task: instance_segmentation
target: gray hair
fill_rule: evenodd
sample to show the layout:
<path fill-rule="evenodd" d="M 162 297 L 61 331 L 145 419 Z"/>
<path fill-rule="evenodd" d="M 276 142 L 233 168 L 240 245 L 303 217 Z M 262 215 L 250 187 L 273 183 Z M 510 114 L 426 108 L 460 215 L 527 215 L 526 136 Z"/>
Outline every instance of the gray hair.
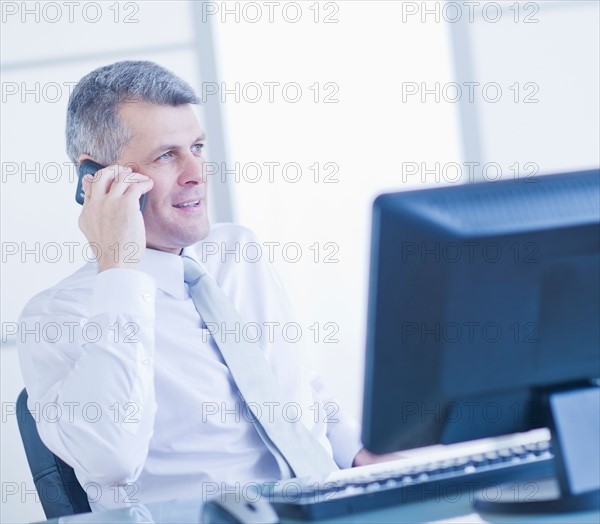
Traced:
<path fill-rule="evenodd" d="M 138 101 L 175 106 L 186 104 L 198 104 L 199 100 L 192 88 L 186 82 L 158 64 L 148 61 L 121 61 L 97 69 L 84 76 L 72 91 L 68 104 L 66 124 L 66 142 L 67 154 L 75 164 L 80 155 L 85 153 L 101 164 L 108 165 L 115 162 L 132 137 L 119 118 L 119 108 L 122 103 L 128 101 Z"/>

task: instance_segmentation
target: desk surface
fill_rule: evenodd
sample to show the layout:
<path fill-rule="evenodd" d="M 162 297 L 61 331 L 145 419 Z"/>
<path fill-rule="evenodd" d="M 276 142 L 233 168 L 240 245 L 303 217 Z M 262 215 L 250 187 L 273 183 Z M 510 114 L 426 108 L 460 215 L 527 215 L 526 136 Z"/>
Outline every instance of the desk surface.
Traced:
<path fill-rule="evenodd" d="M 519 515 L 509 516 L 476 513 L 473 507 L 473 499 L 475 495 L 471 492 L 453 492 L 453 497 L 439 497 L 413 503 L 402 503 L 396 506 L 329 519 L 312 522 L 336 524 L 349 523 L 415 523 L 419 522 L 465 524 L 498 523 L 516 524 L 527 523 L 553 523 L 600 524 L 600 511 L 565 514 L 531 516 Z M 194 524 L 203 522 L 204 504 L 207 498 L 205 493 L 204 498 L 175 500 L 142 504 L 131 504 L 127 507 L 104 512 L 89 513 L 55 519 L 46 522 L 69 524 L 155 523 L 159 524 L 168 523 Z M 523 438 L 539 441 L 550 437 L 546 429 L 540 429 L 523 436 L 515 435 L 445 446 L 435 446 L 402 452 L 403 458 L 421 460 L 424 454 L 428 459 L 445 457 L 449 449 L 454 448 L 461 454 L 474 451 L 476 445 L 487 445 L 498 446 L 501 440 L 503 446 L 520 443 Z M 536 498 L 552 498 L 558 495 L 558 485 L 553 479 L 536 481 Z M 522 493 L 525 498 L 530 498 L 531 490 L 509 489 L 505 491 L 509 500 L 514 500 L 515 493 Z M 310 522 L 281 518 L 282 523 Z M 370 468 L 385 467 L 385 464 L 365 467 Z M 497 500 L 496 496 L 489 495 L 490 500 Z"/>
<path fill-rule="evenodd" d="M 419 522 L 465 524 L 498 523 L 516 524 L 535 523 L 557 523 L 598 524 L 600 520 L 600 512 L 584 512 L 572 514 L 529 516 L 517 515 L 513 516 L 481 515 L 474 512 L 468 495 L 455 502 L 430 500 L 425 502 L 406 504 L 379 510 L 345 516 L 318 522 L 335 524 L 350 523 L 415 523 Z M 84 524 L 100 523 L 104 524 L 121 523 L 174 523 L 189 524 L 202 522 L 203 501 L 198 500 L 177 500 L 147 504 L 136 504 L 129 507 L 105 512 L 90 513 L 54 519 L 46 522 L 65 524 L 79 523 Z M 301 522 L 282 518 L 282 523 Z"/>

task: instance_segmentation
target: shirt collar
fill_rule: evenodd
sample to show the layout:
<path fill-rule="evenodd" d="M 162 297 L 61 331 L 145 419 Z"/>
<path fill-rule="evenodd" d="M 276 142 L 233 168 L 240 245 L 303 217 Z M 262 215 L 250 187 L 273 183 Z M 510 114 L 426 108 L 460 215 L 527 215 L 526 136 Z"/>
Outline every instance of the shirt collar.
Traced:
<path fill-rule="evenodd" d="M 184 247 L 181 254 L 181 256 L 186 256 L 191 258 L 195 260 L 199 265 L 203 267 L 204 265 L 202 263 L 195 247 L 195 245 Z M 182 266 L 182 276 L 183 274 L 183 264 Z"/>
<path fill-rule="evenodd" d="M 181 256 L 172 253 L 146 248 L 144 256 L 140 262 L 139 269 L 149 274 L 154 278 L 158 288 L 178 299 L 183 300 L 188 297 L 188 292 L 184 280 L 183 262 Z M 199 262 L 198 256 L 192 245 L 184 248 L 182 254 L 190 257 Z"/>

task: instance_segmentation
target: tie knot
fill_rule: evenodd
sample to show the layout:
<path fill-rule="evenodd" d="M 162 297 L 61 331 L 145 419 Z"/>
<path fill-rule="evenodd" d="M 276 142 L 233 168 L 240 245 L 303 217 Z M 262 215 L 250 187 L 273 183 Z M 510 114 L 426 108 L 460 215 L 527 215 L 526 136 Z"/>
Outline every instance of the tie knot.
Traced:
<path fill-rule="evenodd" d="M 190 257 L 186 256 L 182 256 L 183 263 L 184 269 L 184 280 L 188 285 L 192 285 L 196 283 L 200 278 L 206 274 L 206 271 L 200 264 Z"/>

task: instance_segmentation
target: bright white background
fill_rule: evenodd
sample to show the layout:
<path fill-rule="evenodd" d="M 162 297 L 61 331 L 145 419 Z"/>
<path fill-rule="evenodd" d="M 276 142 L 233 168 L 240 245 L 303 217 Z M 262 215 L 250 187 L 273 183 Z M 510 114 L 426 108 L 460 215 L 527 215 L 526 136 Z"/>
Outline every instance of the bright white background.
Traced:
<path fill-rule="evenodd" d="M 212 216 L 226 216 L 253 229 L 263 242 L 275 242 L 274 261 L 294 306 L 309 358 L 351 413 L 360 418 L 371 202 L 379 192 L 455 183 L 443 166 L 468 160 L 497 165 L 512 177 L 513 164 L 533 163 L 540 173 L 598 166 L 598 2 L 502 2 L 501 18 L 488 1 L 470 22 L 468 8 L 463 8 L 461 24 L 449 23 L 457 15 L 441 2 L 358 1 L 312 2 L 280 2 L 270 22 L 267 6 L 246 2 L 212 2 L 204 11 L 213 28 L 220 93 L 205 97 L 207 103 L 221 106 L 229 169 L 239 162 L 237 174 L 226 175 L 233 205 L 231 209 L 211 210 Z M 50 286 L 82 265 L 84 238 L 77 228 L 78 207 L 73 200 L 74 182 L 64 150 L 64 122 L 69 86 L 95 67 L 123 59 L 150 59 L 170 68 L 206 95 L 200 64 L 205 49 L 198 49 L 196 32 L 204 28 L 191 2 L 140 2 L 102 2 L 99 13 L 85 1 L 74 9 L 72 23 L 63 3 L 60 21 L 52 23 L 58 12 L 33 1 L 26 4 L 33 14 L 23 15 L 21 2 L 2 2 L 1 232 L 2 236 L 2 365 L 1 522 L 22 522 L 42 519 L 11 408 L 22 385 L 13 339 L 4 336 L 31 295 Z M 478 89 L 471 104 L 465 90 L 459 102 L 445 85 L 470 82 L 497 83 L 504 89 L 498 102 L 486 101 Z M 516 102 L 514 84 L 535 83 L 534 103 L 523 103 L 524 90 Z M 300 181 L 287 182 L 280 166 L 293 163 L 301 167 Z M 430 169 L 439 163 L 438 173 L 407 175 L 408 166 L 425 162 Z M 283 86 L 298 84 L 303 92 L 297 103 L 285 100 Z M 334 183 L 323 182 L 328 162 L 335 167 Z M 469 37 L 466 44 L 453 46 L 459 30 Z M 78 242 L 72 262 L 64 242 Z M 53 241 L 62 247 L 55 262 L 57 250 L 42 249 Z M 292 263 L 295 244 L 303 250 L 298 262 Z M 279 163 L 269 181 L 266 163 Z M 315 321 L 320 324 L 318 344 L 313 342 Z M 436 89 L 440 92 L 421 97 L 423 87 Z M 273 101 L 268 101 L 268 82 L 274 82 Z M 222 91 L 238 84 L 240 96 Z M 258 94 L 253 84 L 262 85 L 262 98 L 253 103 Z M 416 95 L 406 96 L 409 85 L 420 89 Z M 321 165 L 319 182 L 310 166 Z M 322 341 L 334 329 L 333 344 Z M 38 254 L 23 255 L 23 248 L 37 250 Z M 329 104 L 322 99 L 336 90 Z M 319 100 L 315 100 L 315 84 L 319 86 Z"/>

